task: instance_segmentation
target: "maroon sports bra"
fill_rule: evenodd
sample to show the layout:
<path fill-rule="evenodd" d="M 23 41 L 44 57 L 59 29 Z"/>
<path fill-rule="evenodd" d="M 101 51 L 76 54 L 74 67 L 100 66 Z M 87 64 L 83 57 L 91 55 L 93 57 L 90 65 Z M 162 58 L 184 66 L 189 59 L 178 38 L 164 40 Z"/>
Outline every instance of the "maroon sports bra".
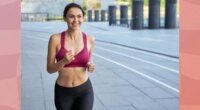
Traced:
<path fill-rule="evenodd" d="M 74 56 L 75 59 L 71 62 L 68 64 L 64 65 L 64 67 L 86 67 L 89 59 L 89 53 L 87 47 L 87 39 L 86 34 L 82 32 L 83 36 L 83 41 L 84 45 L 83 49 Z M 57 62 L 63 59 L 65 55 L 68 51 L 64 46 L 65 46 L 65 32 L 62 32 L 61 35 L 61 47 L 56 56 L 56 58 Z"/>

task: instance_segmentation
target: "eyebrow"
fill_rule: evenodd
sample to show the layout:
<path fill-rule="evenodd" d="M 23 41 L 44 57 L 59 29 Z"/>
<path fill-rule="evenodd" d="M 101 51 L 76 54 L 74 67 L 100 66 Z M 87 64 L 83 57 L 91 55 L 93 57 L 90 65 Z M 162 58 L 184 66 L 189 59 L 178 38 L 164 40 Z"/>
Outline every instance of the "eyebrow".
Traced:
<path fill-rule="evenodd" d="M 69 15 L 77 16 L 81 15 L 82 17 L 82 14 L 76 14 L 78 15 L 70 14 Z"/>

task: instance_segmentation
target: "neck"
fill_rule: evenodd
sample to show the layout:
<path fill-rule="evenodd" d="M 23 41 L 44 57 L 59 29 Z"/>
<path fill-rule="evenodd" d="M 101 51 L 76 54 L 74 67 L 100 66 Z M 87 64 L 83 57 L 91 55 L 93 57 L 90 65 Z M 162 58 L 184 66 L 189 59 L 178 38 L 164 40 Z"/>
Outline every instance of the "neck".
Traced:
<path fill-rule="evenodd" d="M 74 40 L 78 38 L 81 34 L 81 31 L 79 30 L 75 30 L 69 29 L 66 31 L 70 39 Z"/>

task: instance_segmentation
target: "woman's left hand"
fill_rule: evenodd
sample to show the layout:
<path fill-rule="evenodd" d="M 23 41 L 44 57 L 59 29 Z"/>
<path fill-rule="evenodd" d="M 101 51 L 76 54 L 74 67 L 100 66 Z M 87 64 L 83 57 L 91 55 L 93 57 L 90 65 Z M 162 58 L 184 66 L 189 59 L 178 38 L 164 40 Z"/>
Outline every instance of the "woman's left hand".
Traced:
<path fill-rule="evenodd" d="M 92 73 L 94 71 L 95 67 L 95 66 L 92 62 L 88 62 L 87 64 L 87 68 L 88 72 Z"/>

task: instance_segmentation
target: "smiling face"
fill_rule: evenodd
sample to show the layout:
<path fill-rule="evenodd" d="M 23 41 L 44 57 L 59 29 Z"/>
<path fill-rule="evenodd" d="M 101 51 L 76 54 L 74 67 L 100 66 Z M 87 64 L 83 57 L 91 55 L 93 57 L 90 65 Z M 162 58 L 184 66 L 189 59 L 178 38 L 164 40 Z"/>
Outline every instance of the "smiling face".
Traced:
<path fill-rule="evenodd" d="M 76 7 L 72 7 L 74 8 L 71 8 L 68 10 L 66 15 L 65 18 L 64 18 L 68 25 L 68 28 L 71 29 L 75 30 L 80 29 L 81 26 L 84 20 L 83 13 L 84 12 L 80 11 L 82 10 Z"/>

